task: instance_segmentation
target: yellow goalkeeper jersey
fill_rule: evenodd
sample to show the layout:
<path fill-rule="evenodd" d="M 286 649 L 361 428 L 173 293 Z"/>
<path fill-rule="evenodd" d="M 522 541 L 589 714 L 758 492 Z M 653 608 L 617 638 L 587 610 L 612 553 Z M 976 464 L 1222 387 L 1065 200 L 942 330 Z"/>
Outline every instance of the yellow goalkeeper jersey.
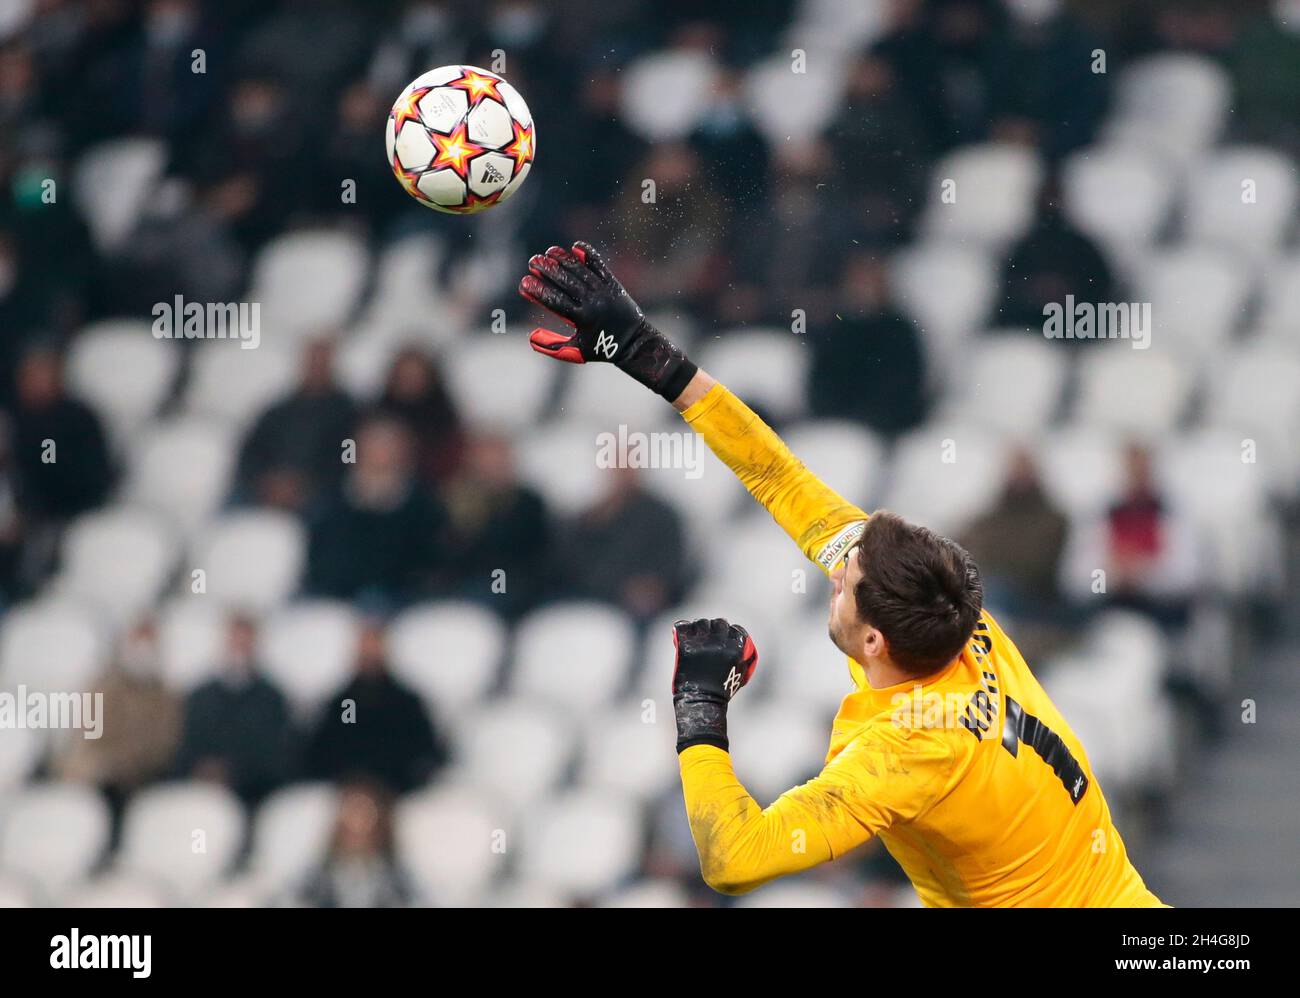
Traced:
<path fill-rule="evenodd" d="M 725 893 L 744 893 L 773 879 L 835 859 L 877 835 L 903 868 L 926 906 L 1161 906 L 1131 863 L 1081 743 L 1033 675 L 1015 646 L 989 614 L 983 613 L 964 653 L 936 675 L 886 688 L 871 688 L 859 663 L 847 660 L 854 690 L 846 695 L 835 719 L 823 772 L 762 809 L 736 778 L 728 753 L 713 746 L 690 746 L 679 757 L 687 813 L 707 883 Z M 682 415 L 810 558 L 828 573 L 855 542 L 868 516 L 817 479 L 743 402 L 719 383 Z"/>

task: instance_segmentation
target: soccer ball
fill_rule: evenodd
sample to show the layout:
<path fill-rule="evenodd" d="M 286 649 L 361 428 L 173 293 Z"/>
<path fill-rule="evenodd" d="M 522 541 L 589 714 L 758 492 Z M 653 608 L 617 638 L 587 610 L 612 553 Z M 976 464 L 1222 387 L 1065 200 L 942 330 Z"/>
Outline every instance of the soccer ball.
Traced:
<path fill-rule="evenodd" d="M 417 201 L 436 210 L 459 214 L 474 213 L 503 202 L 513 195 L 529 174 L 535 151 L 535 129 L 529 109 L 517 91 L 499 75 L 472 66 L 452 65 L 427 71 L 407 86 L 394 104 L 386 125 L 386 146 L 389 163 L 399 183 Z"/>

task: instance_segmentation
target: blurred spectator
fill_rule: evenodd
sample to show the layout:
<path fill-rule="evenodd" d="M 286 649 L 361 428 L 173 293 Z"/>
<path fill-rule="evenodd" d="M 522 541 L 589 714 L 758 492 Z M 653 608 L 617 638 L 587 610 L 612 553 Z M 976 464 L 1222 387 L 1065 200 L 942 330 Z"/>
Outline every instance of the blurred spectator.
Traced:
<path fill-rule="evenodd" d="M 379 414 L 402 423 L 416 443 L 419 472 L 432 484 L 442 480 L 456 467 L 461 445 L 461 422 L 438 365 L 426 352 L 417 347 L 409 346 L 399 351 L 393 360 L 377 408 Z"/>
<path fill-rule="evenodd" d="M 1070 573 L 1075 580 L 1088 580 L 1098 567 L 1105 570 L 1105 603 L 1140 611 L 1169 627 L 1181 627 L 1187 623 L 1191 597 L 1198 581 L 1199 572 L 1195 533 L 1189 521 L 1167 498 L 1155 483 L 1150 454 L 1144 445 L 1132 443 L 1125 452 L 1125 486 L 1121 498 L 1108 509 L 1100 521 L 1083 529 L 1066 564 L 1074 566 Z"/>
<path fill-rule="evenodd" d="M 292 735 L 288 705 L 280 691 L 262 675 L 255 656 L 256 628 L 251 618 L 235 615 L 227 623 L 225 652 L 216 676 L 195 688 L 186 699 L 181 741 L 173 767 L 176 777 L 206 780 L 225 785 L 251 805 L 282 784 L 290 771 Z"/>
<path fill-rule="evenodd" d="M 13 450 L 15 466 L 19 476 L 19 504 L 25 515 L 33 520 L 62 521 L 100 505 L 105 500 L 113 478 L 107 442 L 98 416 L 85 404 L 66 393 L 62 355 L 52 347 L 38 347 L 25 354 L 17 371 L 16 404 L 13 414 Z"/>
<path fill-rule="evenodd" d="M 636 469 L 620 466 L 607 473 L 607 493 L 564 530 L 556 551 L 558 574 L 571 592 L 580 597 L 616 603 L 637 619 L 645 621 L 681 599 L 687 578 L 685 536 L 679 514 L 668 504 L 647 492 L 640 484 Z"/>
<path fill-rule="evenodd" d="M 526 612 L 541 598 L 549 548 L 550 532 L 544 500 L 535 490 L 518 480 L 511 440 L 502 434 L 485 433 L 469 438 L 461 471 L 449 482 L 444 492 L 450 528 L 449 570 L 455 594 L 488 601 L 495 611 L 512 618 Z M 492 572 L 504 570 L 505 591 L 497 592 Z"/>
<path fill-rule="evenodd" d="M 303 904 L 318 908 L 380 908 L 403 907 L 414 901 L 414 891 L 396 858 L 392 825 L 392 809 L 389 797 L 382 789 L 356 782 L 343 788 L 328 853 L 322 865 L 310 875 L 298 897 Z"/>
<path fill-rule="evenodd" d="M 883 434 L 898 434 L 911 428 L 922 420 L 926 407 L 926 380 L 924 352 L 914 323 L 895 309 L 889 301 L 888 273 L 885 261 L 872 255 L 859 253 L 848 258 L 842 274 L 837 313 L 822 326 L 813 326 L 809 337 L 813 356 L 810 368 L 809 404 L 817 416 L 855 419 Z"/>
<path fill-rule="evenodd" d="M 1274 0 L 1269 11 L 1248 16 L 1228 55 L 1229 66 L 1232 71 L 1235 97 L 1235 122 L 1243 140 L 1281 145 L 1292 157 L 1300 156 L 1300 122 L 1295 111 L 1300 105 L 1300 4 L 1292 0 Z"/>
<path fill-rule="evenodd" d="M 356 435 L 355 460 L 340 487 L 311 524 L 305 589 L 315 595 L 366 600 L 382 607 L 403 602 L 429 590 L 443 565 L 445 524 L 443 510 L 415 475 L 414 445 L 408 429 L 391 418 L 375 418 L 364 423 Z"/>
<path fill-rule="evenodd" d="M 767 144 L 749 117 L 744 92 L 745 77 L 735 69 L 720 70 L 714 82 L 714 92 L 702 118 L 690 136 L 690 143 L 702 160 L 704 176 L 726 178 L 728 191 L 727 202 L 740 214 L 751 217 L 764 211 L 768 183 L 769 155 Z"/>
<path fill-rule="evenodd" d="M 4 609 L 17 598 L 20 592 L 20 569 L 23 552 L 24 531 L 18 501 L 18 483 L 13 460 L 10 425 L 6 414 L 0 411 L 0 610 Z"/>
<path fill-rule="evenodd" d="M 370 621 L 364 626 L 359 639 L 353 678 L 327 700 L 310 736 L 306 752 L 306 770 L 312 778 L 342 781 L 363 777 L 394 793 L 406 793 L 425 783 L 446 760 L 446 750 L 436 733 L 424 703 L 414 691 L 392 676 L 388 668 L 384 628 L 377 621 Z"/>
<path fill-rule="evenodd" d="M 110 668 L 87 688 L 102 693 L 103 730 L 99 738 L 87 739 L 77 730 L 56 755 L 52 767 L 61 778 L 88 782 L 100 787 L 118 808 L 132 792 L 152 780 L 163 777 L 171 763 L 181 736 L 183 705 L 177 694 L 163 684 L 156 622 L 149 616 L 137 622 L 123 638 Z"/>
<path fill-rule="evenodd" d="M 257 502 L 299 511 L 323 491 L 335 489 L 343 476 L 344 441 L 350 437 L 358 412 L 352 399 L 337 383 L 334 372 L 334 346 L 328 339 L 318 339 L 307 344 L 302 351 L 298 384 L 289 395 L 271 405 L 258 417 L 242 444 L 237 470 L 241 490 Z"/>
<path fill-rule="evenodd" d="M 1073 295 L 1075 301 L 1098 304 L 1114 301 L 1117 291 L 1106 259 L 1091 240 L 1072 226 L 1062 211 L 1059 186 L 1052 180 L 1044 184 L 1034 227 L 1012 248 L 1003 269 L 1003 301 L 999 324 L 1041 330 L 1045 321 L 1044 308 L 1049 302 L 1065 306 L 1066 295 Z"/>
<path fill-rule="evenodd" d="M 1043 489 L 1033 457 L 1027 449 L 1019 447 L 1011 455 L 1003 491 L 993 506 L 970 524 L 961 540 L 980 566 L 987 601 L 1003 607 L 1017 616 L 1040 614 L 1057 601 L 1057 580 L 1068 531 L 1068 520 Z"/>

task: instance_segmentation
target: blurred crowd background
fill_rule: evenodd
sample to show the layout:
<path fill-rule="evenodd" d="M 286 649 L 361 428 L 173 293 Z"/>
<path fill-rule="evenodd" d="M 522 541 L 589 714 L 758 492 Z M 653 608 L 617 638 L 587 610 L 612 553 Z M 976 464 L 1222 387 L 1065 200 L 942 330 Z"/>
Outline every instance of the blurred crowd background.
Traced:
<path fill-rule="evenodd" d="M 533 356 L 523 338 L 541 316 L 513 293 L 528 254 L 581 237 L 606 247 L 620 277 L 656 322 L 764 415 L 816 472 L 867 509 L 882 504 L 958 537 L 982 564 L 989 601 L 1082 739 L 1147 884 L 1171 904 L 1296 904 L 1300 890 L 1295 589 L 1300 460 L 1300 288 L 1295 164 L 1300 151 L 1300 2 L 921 0 L 334 2 L 327 0 L 0 0 L 0 687 L 103 692 L 104 735 L 0 729 L 0 904 L 431 905 L 912 905 L 916 896 L 879 846 L 735 903 L 703 888 L 684 818 L 672 745 L 669 620 L 719 614 L 751 627 L 764 667 L 732 712 L 737 771 L 763 803 L 818 771 L 848 672 L 825 636 L 825 584 L 710 454 L 693 468 L 600 468 L 599 434 L 681 432 L 672 410 L 607 369 L 567 370 Z M 420 71 L 454 61 L 499 69 L 525 95 L 537 124 L 538 164 L 510 204 L 470 219 L 438 215 L 415 204 L 391 177 L 381 138 L 390 102 Z M 260 345 L 155 338 L 155 305 L 185 301 L 260 303 Z M 1047 339 L 1043 306 L 1075 301 L 1151 303 L 1150 342 Z"/>

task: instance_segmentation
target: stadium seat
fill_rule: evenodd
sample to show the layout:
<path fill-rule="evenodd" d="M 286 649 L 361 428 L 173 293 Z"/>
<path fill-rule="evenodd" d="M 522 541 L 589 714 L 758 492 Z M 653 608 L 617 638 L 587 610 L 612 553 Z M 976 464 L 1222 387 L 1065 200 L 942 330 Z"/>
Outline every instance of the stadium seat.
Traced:
<path fill-rule="evenodd" d="M 107 634 L 100 619 L 80 604 L 66 600 L 51 598 L 18 604 L 8 611 L 0 624 L 0 682 L 10 687 L 23 684 L 34 690 L 53 692 L 81 692 L 86 690 L 105 668 L 108 658 Z"/>
<path fill-rule="evenodd" d="M 1100 144 L 1077 151 L 1066 159 L 1062 172 L 1063 204 L 1066 217 L 1079 230 L 1097 241 L 1124 271 L 1158 238 L 1168 218 L 1175 189 L 1157 157 L 1141 147 Z"/>
<path fill-rule="evenodd" d="M 1208 57 L 1195 54 L 1167 52 L 1145 57 L 1129 65 L 1119 76 L 1114 109 L 1103 130 L 1104 136 L 1114 142 L 1152 151 L 1164 158 L 1168 166 L 1177 169 L 1185 167 L 1221 136 L 1231 97 L 1231 84 L 1227 71 Z"/>
<path fill-rule="evenodd" d="M 1090 764 L 1105 793 L 1112 799 L 1121 799 L 1136 783 L 1136 760 L 1124 756 L 1122 727 L 1126 719 L 1116 707 L 1109 693 L 1096 680 L 1091 657 L 1083 653 L 1057 657 L 1043 664 L 1041 681 L 1051 700 L 1084 747 Z"/>
<path fill-rule="evenodd" d="M 805 0 L 797 8 L 795 21 L 786 36 L 791 39 L 808 40 L 806 47 L 810 53 L 826 49 L 838 52 L 851 53 L 867 50 L 872 43 L 884 35 L 891 27 L 890 14 L 886 8 L 873 4 L 845 4 L 838 0 Z"/>
<path fill-rule="evenodd" d="M 600 906 L 604 908 L 632 908 L 674 909 L 689 907 L 689 899 L 686 891 L 679 882 L 666 878 L 638 880 L 631 885 L 608 895 L 601 900 Z"/>
<path fill-rule="evenodd" d="M 297 351 L 264 341 L 255 349 L 245 349 L 240 342 L 215 340 L 197 343 L 193 347 L 189 382 L 183 397 L 186 411 L 191 414 L 215 418 L 235 431 L 243 431 L 271 404 L 287 394 L 295 384 L 298 367 Z"/>
<path fill-rule="evenodd" d="M 575 897 L 593 898 L 615 887 L 634 873 L 640 857 L 641 843 L 640 815 L 632 802 L 616 794 L 591 790 L 574 790 L 544 802 L 530 819 L 523 835 L 518 874 L 526 880 L 533 880 Z"/>
<path fill-rule="evenodd" d="M 37 906 L 37 892 L 28 884 L 16 876 L 0 873 L 0 909 L 32 908 Z"/>
<path fill-rule="evenodd" d="M 106 421 L 117 450 L 150 418 L 155 415 L 172 391 L 183 354 L 183 345 L 153 337 L 149 323 L 135 320 L 108 320 L 87 325 L 72 342 L 67 356 L 67 378 L 71 392 L 93 407 Z"/>
<path fill-rule="evenodd" d="M 447 387 L 460 413 L 469 424 L 483 428 L 515 432 L 531 428 L 536 424 L 551 398 L 559 365 L 545 363 L 514 336 L 486 334 L 466 339 L 443 358 Z"/>
<path fill-rule="evenodd" d="M 30 786 L 8 799 L 0 829 L 0 869 L 28 878 L 48 896 L 56 896 L 90 873 L 102 856 L 109 843 L 110 817 L 108 806 L 98 792 L 75 783 L 44 783 Z"/>
<path fill-rule="evenodd" d="M 713 59 L 703 52 L 675 49 L 654 52 L 637 60 L 623 71 L 622 112 L 628 126 L 648 140 L 658 142 L 685 138 L 693 129 L 709 105 L 717 67 Z"/>
<path fill-rule="evenodd" d="M 1206 421 L 1213 427 L 1242 431 L 1256 441 L 1259 466 L 1274 492 L 1284 498 L 1294 496 L 1300 487 L 1300 442 L 1294 428 L 1300 425 L 1300 351 L 1283 349 L 1280 343 L 1257 339 L 1220 357 L 1215 376 L 1207 380 Z"/>
<path fill-rule="evenodd" d="M 399 802 L 395 816 L 395 838 L 399 860 L 415 881 L 424 904 L 438 906 L 476 905 L 515 849 L 503 818 L 476 788 L 468 786 L 442 786 L 405 797 Z"/>
<path fill-rule="evenodd" d="M 1002 249 L 1026 233 L 1033 221 L 1038 191 L 1043 175 L 1043 167 L 1035 152 L 1020 145 L 989 142 L 958 147 L 934 166 L 922 228 L 926 237 L 939 242 L 965 244 L 991 249 Z M 944 200 L 948 180 L 952 182 L 953 195 Z"/>
<path fill-rule="evenodd" d="M 804 143 L 817 140 L 841 106 L 845 80 L 845 54 L 822 44 L 815 52 L 807 53 L 811 39 L 803 35 L 798 44 L 807 52 L 802 73 L 792 72 L 792 57 L 789 50 L 778 52 L 752 65 L 745 76 L 745 98 L 756 128 L 774 147 L 791 142 Z"/>
<path fill-rule="evenodd" d="M 659 429 L 684 429 L 685 425 L 660 396 L 632 384 L 625 373 L 608 364 L 593 364 L 567 372 L 557 407 L 559 418 L 598 425 L 611 430 L 622 424 L 633 430 L 647 432 Z M 532 356 L 530 349 L 528 359 L 534 363 L 541 359 Z M 683 350 L 690 349 L 686 344 L 677 343 Z"/>
<path fill-rule="evenodd" d="M 975 248 L 934 243 L 921 243 L 896 253 L 891 264 L 891 282 L 894 295 L 901 309 L 917 322 L 928 357 L 940 382 L 949 380 L 958 373 L 965 357 L 965 341 L 969 334 L 986 322 L 999 292 L 998 276 L 992 256 Z"/>
<path fill-rule="evenodd" d="M 946 534 L 957 534 L 977 515 L 989 507 L 1001 490 L 1005 476 L 1006 449 L 999 436 L 986 430 L 960 423 L 936 422 L 910 432 L 898 441 L 894 455 L 891 484 L 886 493 L 886 506 L 912 521 Z"/>
<path fill-rule="evenodd" d="M 443 345 L 461 336 L 463 306 L 449 295 L 440 277 L 446 254 L 445 242 L 432 232 L 421 232 L 395 239 L 382 248 L 377 259 L 374 291 L 359 320 L 357 333 L 400 342 L 412 341 L 431 346 Z"/>
<path fill-rule="evenodd" d="M 60 906 L 78 909 L 156 909 L 174 907 L 177 898 L 153 877 L 123 873 L 109 873 L 77 885 L 59 899 Z"/>
<path fill-rule="evenodd" d="M 482 900 L 482 907 L 497 909 L 558 909 L 572 906 L 573 899 L 551 885 L 532 881 L 525 881 L 512 877 L 490 892 Z"/>
<path fill-rule="evenodd" d="M 1073 418 L 1081 424 L 1112 430 L 1142 439 L 1160 439 L 1172 434 L 1184 415 L 1192 387 L 1192 376 L 1187 365 L 1168 352 L 1134 349 L 1125 340 L 1094 344 L 1082 359 L 1079 370 L 1079 388 Z"/>
<path fill-rule="evenodd" d="M 1257 265 L 1268 257 L 1287 234 L 1294 219 L 1297 200 L 1297 180 L 1295 166 L 1285 154 L 1264 147 L 1232 146 L 1216 150 L 1195 168 L 1191 176 L 1185 199 L 1186 237 L 1194 243 L 1217 247 Z M 1248 182 L 1253 186 L 1249 199 L 1244 185 Z"/>
<path fill-rule="evenodd" d="M 621 610 L 603 604 L 572 601 L 549 605 L 530 612 L 517 626 L 511 689 L 519 697 L 551 702 L 560 709 L 581 715 L 609 703 L 628 683 L 635 646 L 635 636 L 631 622 Z M 562 685 L 555 682 L 556 674 L 563 674 L 567 679 Z"/>
<path fill-rule="evenodd" d="M 683 468 L 660 468 L 641 473 L 641 482 L 645 488 L 673 507 L 682 518 L 688 540 L 693 550 L 708 550 L 734 514 L 748 508 L 753 501 L 733 473 L 708 447 L 701 436 L 681 423 L 669 431 L 680 435 L 665 441 L 668 448 L 681 448 Z"/>
<path fill-rule="evenodd" d="M 351 674 L 357 648 L 359 620 L 356 610 L 347 602 L 328 600 L 309 600 L 293 603 L 264 618 L 259 640 L 259 648 L 268 679 L 275 683 L 290 701 L 304 711 L 314 708 L 325 698 L 343 686 Z"/>
<path fill-rule="evenodd" d="M 262 612 L 282 602 L 297 589 L 305 558 L 306 537 L 302 524 L 289 514 L 270 510 L 231 512 L 214 521 L 200 534 L 193 548 L 191 565 L 206 572 L 206 591 L 209 597 L 224 604 Z"/>
<path fill-rule="evenodd" d="M 357 399 L 368 402 L 377 400 L 382 393 L 394 356 L 407 342 L 391 336 L 378 334 L 372 330 L 357 330 L 339 345 L 335 357 L 334 369 L 340 385 Z"/>
<path fill-rule="evenodd" d="M 395 618 L 389 630 L 388 645 L 393 673 L 442 710 L 457 711 L 481 700 L 495 681 L 506 645 L 506 630 L 500 618 L 484 607 L 463 601 L 446 601 L 412 606 Z"/>
<path fill-rule="evenodd" d="M 248 862 L 248 875 L 256 890 L 268 896 L 283 896 L 301 886 L 303 881 L 325 858 L 333 828 L 338 804 L 338 793 L 332 785 L 324 783 L 298 783 L 280 789 L 262 802 L 253 816 Z"/>
<path fill-rule="evenodd" d="M 178 692 L 187 693 L 215 675 L 224 652 L 228 614 L 223 607 L 201 595 L 175 597 L 162 605 L 157 613 L 161 677 L 166 686 Z"/>
<path fill-rule="evenodd" d="M 806 340 L 787 329 L 770 329 L 734 330 L 706 343 L 698 358 L 698 364 L 752 406 L 762 410 L 773 422 L 783 422 L 803 415 L 807 406 L 805 394 L 810 353 Z"/>
<path fill-rule="evenodd" d="M 792 453 L 815 475 L 849 501 L 869 511 L 883 484 L 886 462 L 885 446 L 871 430 L 860 423 L 850 420 L 824 419 L 801 422 L 784 429 L 781 435 Z"/>
<path fill-rule="evenodd" d="M 571 760 L 574 733 L 570 724 L 550 705 L 519 697 L 495 698 L 485 706 L 451 719 L 457 734 L 455 739 L 457 766 L 466 783 L 494 796 L 515 813 L 522 813 L 553 790 L 559 783 Z"/>
<path fill-rule="evenodd" d="M 179 416 L 151 424 L 132 451 L 124 494 L 125 501 L 153 510 L 190 535 L 211 516 L 227 495 L 234 462 L 236 442 L 230 427 L 218 420 L 203 417 Z"/>
<path fill-rule="evenodd" d="M 1294 352 L 1300 348 L 1300 253 L 1277 258 L 1266 267 L 1261 286 L 1263 294 L 1258 325 L 1262 333 L 1274 336 L 1280 344 Z"/>
<path fill-rule="evenodd" d="M 1040 432 L 1052 422 L 1062 399 L 1068 375 L 1066 356 L 1043 336 L 1024 332 L 994 332 L 974 340 L 966 369 L 953 379 L 952 391 L 942 409 L 942 417 L 961 425 L 981 425 L 1023 440 Z"/>
<path fill-rule="evenodd" d="M 608 489 L 608 470 L 599 466 L 598 461 L 604 434 L 613 434 L 609 439 L 616 444 L 618 437 L 617 421 L 596 423 L 571 419 L 553 421 L 535 429 L 524 438 L 518 449 L 520 477 L 541 494 L 559 517 L 575 516 L 594 504 Z M 676 477 L 671 475 L 649 475 L 645 477 L 647 485 L 657 479 Z"/>
<path fill-rule="evenodd" d="M 0 815 L 2 815 L 5 793 L 22 786 L 34 773 L 44 754 L 47 742 L 46 731 L 40 728 L 6 728 L 0 736 Z"/>
<path fill-rule="evenodd" d="M 194 901 L 213 886 L 232 865 L 243 842 L 245 819 L 243 807 L 227 788 L 211 784 L 177 782 L 150 786 L 133 797 L 124 813 L 118 872 L 152 877 L 175 890 L 182 899 Z"/>
<path fill-rule="evenodd" d="M 312 229 L 291 232 L 277 237 L 263 248 L 255 261 L 249 295 L 251 301 L 261 303 L 262 341 L 273 346 L 287 345 L 293 338 L 333 333 L 346 326 L 355 311 L 369 276 L 369 255 L 365 243 L 358 235 L 342 230 Z"/>
<path fill-rule="evenodd" d="M 278 900 L 267 894 L 259 882 L 246 876 L 238 876 L 221 881 L 198 898 L 198 906 L 217 909 L 253 909 L 266 907 Z"/>
<path fill-rule="evenodd" d="M 52 583 L 52 590 L 73 600 L 81 600 L 104 611 L 118 624 L 126 624 L 155 601 L 172 573 L 179 554 L 177 542 L 168 524 L 157 515 L 132 506 L 118 505 L 85 514 L 71 524 L 64 536 L 60 574 Z"/>
<path fill-rule="evenodd" d="M 649 709 L 640 698 L 622 701 L 595 713 L 584 725 L 583 748 L 577 777 L 583 786 L 616 792 L 646 803 L 675 785 L 677 774 L 675 747 L 676 731 L 671 709 L 667 702 L 668 677 L 662 677 L 664 696 Z"/>
<path fill-rule="evenodd" d="M 812 709 L 829 720 L 838 710 L 844 697 L 854 691 L 854 684 L 848 668 L 846 656 L 833 645 L 827 633 L 828 613 L 827 607 L 820 607 L 805 615 L 793 626 L 787 627 L 780 645 L 780 657 L 773 656 L 768 665 L 772 674 L 772 694 L 782 704 L 798 704 Z"/>
<path fill-rule="evenodd" d="M 1119 497 L 1123 486 L 1123 463 L 1120 442 L 1115 434 L 1105 430 L 1073 423 L 1052 430 L 1037 441 L 1034 451 L 1043 486 L 1051 500 L 1072 518 L 1096 515 Z"/>
<path fill-rule="evenodd" d="M 85 219 L 97 247 L 104 252 L 115 252 L 130 238 L 146 205 L 155 194 L 167 162 L 168 152 L 162 140 L 143 137 L 112 139 L 93 146 L 81 154 L 75 165 L 72 178 L 73 199 Z"/>
<path fill-rule="evenodd" d="M 819 713 L 796 702 L 774 699 L 748 704 L 737 698 L 730 708 L 734 711 L 736 736 L 732 741 L 731 754 L 738 777 L 761 806 L 767 806 L 788 790 L 816 775 L 823 767 L 828 745 L 827 719 Z M 781 663 L 788 668 L 793 663 Z"/>
<path fill-rule="evenodd" d="M 1186 357 L 1194 363 L 1206 359 L 1216 359 L 1224 353 L 1230 337 L 1240 323 L 1249 290 L 1247 276 L 1239 264 L 1219 249 L 1186 246 L 1152 256 L 1136 268 L 1136 296 L 1139 301 L 1151 303 L 1151 351 Z"/>

